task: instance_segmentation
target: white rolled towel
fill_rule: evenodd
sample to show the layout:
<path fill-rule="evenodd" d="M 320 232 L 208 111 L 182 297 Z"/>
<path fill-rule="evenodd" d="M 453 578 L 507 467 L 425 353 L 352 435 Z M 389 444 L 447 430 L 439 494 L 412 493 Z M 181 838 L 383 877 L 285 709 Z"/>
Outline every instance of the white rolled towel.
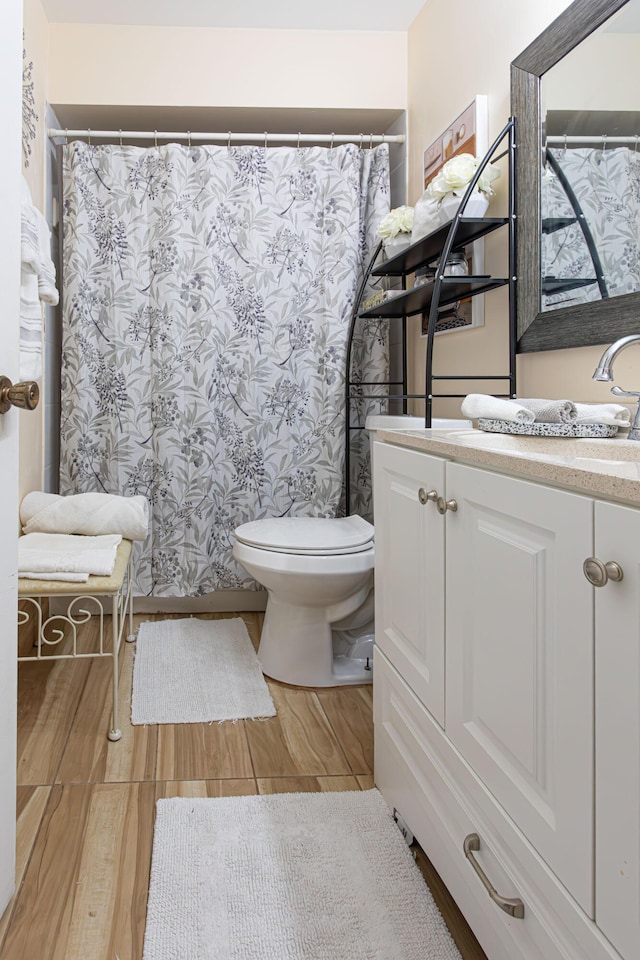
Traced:
<path fill-rule="evenodd" d="M 24 534 L 39 532 L 96 536 L 107 534 L 118 534 L 129 540 L 145 540 L 148 528 L 148 502 L 144 496 L 125 497 L 94 492 L 65 496 L 34 491 L 25 496 L 20 507 L 20 518 Z"/>
<path fill-rule="evenodd" d="M 30 579 L 30 574 L 48 574 L 47 579 L 56 580 L 56 573 L 71 573 L 104 576 L 109 576 L 113 573 L 118 546 L 122 540 L 121 535 L 89 536 L 46 533 L 31 533 L 18 538 L 18 577 Z"/>
<path fill-rule="evenodd" d="M 533 423 L 535 419 L 535 414 L 521 405 L 517 401 L 495 397 L 490 395 L 470 394 L 465 397 L 461 406 L 462 415 L 471 419 L 483 418 L 522 423 Z"/>
<path fill-rule="evenodd" d="M 629 425 L 631 421 L 631 414 L 629 410 L 626 406 L 619 404 L 593 403 L 595 404 L 579 403 L 575 403 L 576 418 L 573 422 L 580 424 L 590 424 L 588 423 L 616 425 L 622 427 Z"/>
<path fill-rule="evenodd" d="M 576 411 L 576 406 L 572 401 L 566 400 L 555 400 L 532 398 L 519 398 L 516 402 L 532 412 L 535 417 L 535 422 L 552 423 L 570 423 L 575 421 L 577 416 Z"/>

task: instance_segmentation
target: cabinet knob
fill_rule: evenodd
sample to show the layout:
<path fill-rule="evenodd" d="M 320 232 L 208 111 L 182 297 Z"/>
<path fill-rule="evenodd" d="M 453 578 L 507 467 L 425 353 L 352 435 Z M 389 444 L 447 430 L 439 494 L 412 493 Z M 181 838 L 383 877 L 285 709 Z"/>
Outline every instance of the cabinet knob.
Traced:
<path fill-rule="evenodd" d="M 418 498 L 420 503 L 424 505 L 430 501 L 437 502 L 438 498 L 437 491 L 433 490 L 426 492 L 424 488 L 420 488 L 418 492 Z"/>
<path fill-rule="evenodd" d="M 4 376 L 0 376 L 0 414 L 6 413 L 12 405 L 24 409 L 34 410 L 37 405 L 39 398 L 39 390 L 37 382 L 33 381 L 27 381 L 13 385 L 10 379 Z"/>
<path fill-rule="evenodd" d="M 619 564 L 614 561 L 609 561 L 605 563 L 594 557 L 588 557 L 583 564 L 583 571 L 588 581 L 595 587 L 602 587 L 606 585 L 609 580 L 620 582 L 623 578 L 623 571 Z"/>
<path fill-rule="evenodd" d="M 456 512 L 458 508 L 457 501 L 454 499 L 446 500 L 442 497 L 438 497 L 436 505 L 439 513 L 443 516 L 448 510 L 452 512 Z"/>

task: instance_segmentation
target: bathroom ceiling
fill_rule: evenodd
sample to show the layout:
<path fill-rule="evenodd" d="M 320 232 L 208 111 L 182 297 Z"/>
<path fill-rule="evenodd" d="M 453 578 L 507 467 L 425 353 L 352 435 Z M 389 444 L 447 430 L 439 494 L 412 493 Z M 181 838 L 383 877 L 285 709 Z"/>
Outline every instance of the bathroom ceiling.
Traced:
<path fill-rule="evenodd" d="M 320 3 L 302 0 L 233 0 L 182 0 L 178 3 L 172 0 L 63 0 L 42 0 L 49 22 L 95 23 L 116 24 L 249 28 L 355 30 L 406 30 L 424 4 L 425 0 L 325 0 Z"/>

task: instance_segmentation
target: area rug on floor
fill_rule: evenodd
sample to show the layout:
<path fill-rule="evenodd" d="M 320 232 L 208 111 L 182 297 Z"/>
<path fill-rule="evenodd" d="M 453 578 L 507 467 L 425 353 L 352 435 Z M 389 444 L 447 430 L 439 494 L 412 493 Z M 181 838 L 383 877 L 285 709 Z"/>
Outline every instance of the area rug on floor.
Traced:
<path fill-rule="evenodd" d="M 210 799 L 170 799 L 158 800 L 143 960 L 361 960 L 462 960 L 421 875 L 381 795 L 375 789 L 362 792 L 304 793 Z"/>
<path fill-rule="evenodd" d="M 137 637 L 133 676 L 132 725 L 148 724 L 189 723 L 271 717 L 276 711 L 243 619 L 200 620 L 195 617 L 142 623 Z"/>

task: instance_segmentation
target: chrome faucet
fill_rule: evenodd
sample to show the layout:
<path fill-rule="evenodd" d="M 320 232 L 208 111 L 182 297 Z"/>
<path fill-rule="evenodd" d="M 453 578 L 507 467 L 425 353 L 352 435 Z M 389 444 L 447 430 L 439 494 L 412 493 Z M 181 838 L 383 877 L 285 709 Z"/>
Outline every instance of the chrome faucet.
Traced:
<path fill-rule="evenodd" d="M 613 380 L 612 367 L 613 360 L 618 354 L 622 350 L 632 343 L 640 340 L 640 334 L 633 334 L 618 339 L 605 350 L 592 377 L 593 380 L 609 382 Z M 633 440 L 640 440 L 640 392 L 626 391 L 615 385 L 610 392 L 617 397 L 638 397 L 638 404 L 632 425 L 627 438 Z"/>

